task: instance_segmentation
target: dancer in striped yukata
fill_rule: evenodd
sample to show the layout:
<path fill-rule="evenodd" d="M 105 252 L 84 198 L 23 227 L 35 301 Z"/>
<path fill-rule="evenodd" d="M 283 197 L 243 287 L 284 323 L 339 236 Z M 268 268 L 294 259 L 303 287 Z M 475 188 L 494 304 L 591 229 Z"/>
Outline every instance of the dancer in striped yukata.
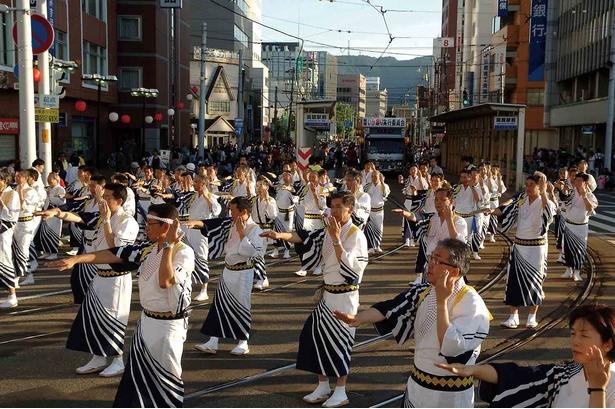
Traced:
<path fill-rule="evenodd" d="M 362 191 L 362 177 L 360 172 L 352 170 L 354 171 L 347 172 L 345 178 L 347 191 L 354 195 L 355 199 L 355 202 L 351 216 L 352 222 L 362 230 L 364 230 L 368 221 L 371 209 L 371 199 L 368 193 Z M 374 236 L 371 240 L 375 240 Z"/>
<path fill-rule="evenodd" d="M 355 315 L 335 310 L 334 316 L 353 328 L 366 324 L 375 324 L 376 330 L 382 335 L 392 332 L 399 345 L 404 343 L 414 334 L 414 365 L 406 385 L 403 407 L 474 407 L 474 386 L 472 377 L 451 376 L 447 370 L 438 368 L 433 364 L 456 362 L 474 365 L 479 354 L 481 344 L 488 334 L 490 315 L 482 298 L 475 290 L 465 284 L 464 276 L 469 273 L 471 252 L 466 243 L 455 239 L 445 239 L 440 242 L 429 258 L 427 277 L 429 284 L 416 285 L 393 299 L 375 304 L 370 308 Z"/>
<path fill-rule="evenodd" d="M 509 306 L 510 317 L 500 325 L 509 328 L 517 328 L 519 324 L 519 306 L 529 306 L 529 313 L 525 327 L 534 328 L 538 325 L 536 314 L 544 298 L 543 283 L 546 277 L 546 263 L 548 251 L 547 237 L 549 224 L 552 223 L 556 208 L 555 203 L 549 198 L 553 196 L 554 186 L 546 181 L 546 175 L 538 172 L 526 179 L 525 192 L 518 194 L 509 202 L 496 209 L 490 209 L 487 213 L 503 216 L 502 231 L 507 232 L 516 224 L 515 240 L 511 252 L 508 267 L 504 303 Z"/>
<path fill-rule="evenodd" d="M 460 183 L 453 188 L 454 196 L 455 210 L 456 214 L 464 218 L 467 225 L 467 235 L 466 240 L 471 247 L 473 252 L 473 256 L 475 260 L 480 260 L 479 252 L 479 237 L 477 237 L 479 224 L 475 213 L 479 209 L 479 205 L 483 202 L 483 198 L 481 190 L 473 180 L 472 175 L 473 171 L 463 169 L 460 173 Z"/>
<path fill-rule="evenodd" d="M 295 191 L 292 182 L 292 176 L 290 172 L 286 171 L 282 174 L 282 183 L 277 187 L 276 198 L 276 203 L 278 207 L 278 211 L 277 216 L 274 220 L 274 230 L 281 233 L 293 231 L 294 227 L 295 210 L 295 206 L 298 201 L 298 197 L 294 195 Z M 279 257 L 279 250 L 284 249 L 283 259 L 290 259 L 290 246 L 288 242 L 279 239 L 274 245 L 274 249 L 270 255 L 273 259 Z"/>
<path fill-rule="evenodd" d="M 201 329 L 201 333 L 211 336 L 208 342 L 194 346 L 197 350 L 211 354 L 217 354 L 219 338 L 227 338 L 239 341 L 237 345 L 230 353 L 234 355 L 244 355 L 249 353 L 248 339 L 251 326 L 251 290 L 256 268 L 265 268 L 262 256 L 263 241 L 260 235 L 262 231 L 250 216 L 252 209 L 252 201 L 246 197 L 236 197 L 230 201 L 229 205 L 233 224 L 229 223 L 230 219 L 215 219 L 198 222 L 192 221 L 185 223 L 190 228 L 204 228 L 203 234 L 207 234 L 210 245 L 210 258 L 217 258 L 221 253 L 221 247 L 226 252 L 225 259 L 225 266 L 215 293 L 213 304 Z M 221 246 L 221 242 L 226 244 Z"/>
<path fill-rule="evenodd" d="M 560 254 L 557 262 L 563 264 L 563 254 L 561 253 L 566 215 L 566 210 L 562 198 L 566 198 L 573 187 L 570 179 L 569 178 L 569 171 L 571 175 L 576 175 L 577 171 L 577 167 L 572 167 L 568 168 L 559 168 L 559 179 L 555 185 L 555 197 L 558 207 L 554 222 L 555 226 L 556 245 L 556 249 L 560 250 Z M 574 180 L 574 176 L 572 176 L 572 180 Z"/>
<path fill-rule="evenodd" d="M 132 184 L 132 187 L 137 194 L 139 200 L 136 205 L 137 220 L 139 224 L 139 239 L 144 241 L 146 234 L 145 230 L 146 224 L 146 216 L 148 213 L 148 209 L 152 202 L 152 197 L 155 192 L 154 188 L 159 182 L 154 177 L 153 169 L 148 166 L 143 166 L 144 178 Z"/>
<path fill-rule="evenodd" d="M 19 194 L 9 186 L 11 182 L 11 174 L 6 170 L 0 170 L 0 245 L 2 249 L 11 249 L 13 242 L 14 228 L 17 223 L 21 207 L 20 202 Z M 14 259 L 14 255 L 9 251 L 0 251 L 0 288 L 6 288 L 8 291 L 8 296 L 6 300 L 0 304 L 0 308 L 12 308 L 18 305 L 16 294 L 17 277 L 15 272 Z"/>
<path fill-rule="evenodd" d="M 130 271 L 117 271 L 107 264 L 96 264 L 97 274 L 93 279 L 70 331 L 66 345 L 68 349 L 90 353 L 94 356 L 87 364 L 76 369 L 76 373 L 81 375 L 101 372 L 100 377 L 112 377 L 124 372 L 123 352 L 125 333 L 130 309 L 132 290 L 132 276 Z M 138 222 L 123 210 L 122 205 L 127 195 L 124 185 L 112 183 L 106 185 L 99 206 L 99 212 L 93 213 L 83 212 L 79 214 L 64 212 L 57 208 L 38 213 L 45 219 L 53 218 L 81 223 L 88 230 L 94 231 L 94 237 L 91 248 L 93 252 L 134 243 L 138 233 Z M 73 265 L 84 257 L 76 256 L 57 264 L 62 267 Z M 107 356 L 114 356 L 111 364 L 107 366 Z"/>
<path fill-rule="evenodd" d="M 382 253 L 381 245 L 383 237 L 384 221 L 384 205 L 390 193 L 390 187 L 385 182 L 384 175 L 378 171 L 371 172 L 371 182 L 366 193 L 370 196 L 371 202 L 371 207 L 367 224 L 365 229 L 365 233 L 368 243 L 368 253 Z"/>
<path fill-rule="evenodd" d="M 451 188 L 437 188 L 434 203 L 435 209 L 435 213 L 420 213 L 409 212 L 402 209 L 394 209 L 393 212 L 401 215 L 412 223 L 416 224 L 416 232 L 419 242 L 419 251 L 416 258 L 416 264 L 415 271 L 417 274 L 415 281 L 408 283 L 411 285 L 426 284 L 427 280 L 424 273 L 427 269 L 428 260 L 439 241 L 448 238 L 465 241 L 467 236 L 467 226 L 465 219 L 455 214 L 452 207 L 453 203 L 453 194 Z M 439 174 L 435 173 L 432 176 L 432 180 Z"/>
<path fill-rule="evenodd" d="M 40 198 L 37 192 L 32 186 L 38 174 L 34 169 L 25 169 L 15 173 L 15 180 L 17 185 L 16 190 L 18 194 L 21 206 L 18 220 L 14 231 L 12 251 L 14 258 L 15 273 L 17 278 L 26 277 L 21 285 L 34 284 L 33 274 L 29 273 L 29 257 L 30 245 L 34 237 L 36 230 L 34 215 L 39 204 Z"/>
<path fill-rule="evenodd" d="M 278 210 L 276 201 L 273 197 L 269 196 L 270 182 L 266 177 L 261 175 L 257 178 L 256 187 L 256 195 L 253 199 L 253 205 L 251 213 L 253 221 L 264 231 L 274 230 L 274 220 L 278 215 Z M 261 291 L 269 287 L 269 281 L 266 272 L 266 268 L 255 270 L 255 280 L 258 280 L 254 285 L 255 288 Z M 263 246 L 261 250 L 262 261 L 259 262 L 265 267 L 264 257 L 267 248 L 268 240 L 263 240 Z"/>
<path fill-rule="evenodd" d="M 191 299 L 191 272 L 195 267 L 193 250 L 184 243 L 176 207 L 166 204 L 149 206 L 146 229 L 149 242 L 119 247 L 57 261 L 52 264 L 63 270 L 70 268 L 73 262 L 108 264 L 116 271 L 126 271 L 138 268 L 139 300 L 143 310 L 136 325 L 126 367 L 113 403 L 113 407 L 179 407 L 183 406 L 184 388 L 181 361 L 188 325 L 188 309 Z"/>
<path fill-rule="evenodd" d="M 40 224 L 34 239 L 36 250 L 46 253 L 39 258 L 49 260 L 56 260 L 62 231 L 62 220 L 58 218 L 52 218 L 54 219 L 42 220 Z M 48 176 L 49 194 L 46 202 L 45 209 L 53 209 L 65 204 L 65 189 L 59 184 L 60 178 L 56 172 L 51 172 Z"/>
<path fill-rule="evenodd" d="M 489 208 L 492 209 L 498 208 L 500 199 L 507 189 L 503 182 L 499 167 L 496 165 L 490 165 L 490 176 L 486 179 L 486 183 L 491 195 L 489 201 Z M 494 243 L 495 241 L 495 234 L 497 231 L 498 221 L 497 216 L 492 214 L 488 217 L 489 223 L 487 231 L 489 238 L 489 242 Z"/>
<path fill-rule="evenodd" d="M 579 172 L 575 174 L 574 183 L 574 188 L 567 197 L 563 197 L 566 216 L 565 225 L 563 235 L 563 247 L 562 252 L 564 264 L 567 268 L 563 276 L 565 278 L 572 276 L 574 280 L 579 282 L 584 280 L 581 276 L 581 271 L 587 251 L 587 242 L 589 230 L 589 218 L 595 214 L 595 210 L 598 206 L 598 201 L 595 195 L 592 193 L 588 174 Z"/>
<path fill-rule="evenodd" d="M 66 196 L 67 202 L 64 206 L 63 210 L 73 211 L 83 205 L 88 197 L 88 187 L 91 176 L 93 176 L 94 169 L 83 165 L 78 167 L 78 179 L 76 180 L 66 188 Z M 71 256 L 77 254 L 83 242 L 82 231 L 75 223 L 69 223 L 70 245 L 72 249 L 66 253 Z"/>
<path fill-rule="evenodd" d="M 494 407 L 542 407 L 611 408 L 615 407 L 615 310 L 602 304 L 581 306 L 574 310 L 569 318 L 570 338 L 570 347 L 574 362 L 567 364 L 546 364 L 527 367 L 520 366 L 515 363 L 506 363 L 475 365 L 464 365 L 457 363 L 435 364 L 440 367 L 459 377 L 472 377 L 479 380 L 478 393 L 481 399 Z"/>
<path fill-rule="evenodd" d="M 428 182 L 419 174 L 417 165 L 411 165 L 409 169 L 409 177 L 404 181 L 403 175 L 399 175 L 398 178 L 399 183 L 404 185 L 402 192 L 405 196 L 404 206 L 406 210 L 411 212 L 418 211 L 417 207 L 420 203 L 420 199 L 415 197 L 419 191 L 428 190 Z M 414 235 L 410 228 L 410 225 L 404 220 L 402 221 L 403 237 L 405 240 L 405 245 L 411 247 L 415 247 Z"/>
<path fill-rule="evenodd" d="M 297 250 L 309 264 L 315 265 L 323 262 L 323 284 L 320 289 L 321 298 L 312 314 L 308 318 L 300 335 L 296 368 L 318 374 L 319 384 L 314 391 L 303 398 L 307 403 L 323 403 L 322 407 L 338 407 L 350 404 L 346 392 L 346 382 L 349 373 L 352 349 L 354 342 L 355 330 L 344 323 L 333 318 L 333 310 L 339 310 L 352 315 L 356 314 L 359 306 L 359 286 L 368 263 L 367 240 L 362 231 L 352 223 L 351 216 L 355 202 L 354 195 L 346 192 L 332 196 L 331 203 L 331 214 L 326 227 L 311 232 L 303 231 L 288 233 L 264 232 L 263 237 L 286 240 L 295 243 Z M 335 391 L 331 394 L 329 376 L 337 378 Z"/>
<path fill-rule="evenodd" d="M 180 222 L 186 222 L 192 220 L 202 220 L 211 219 L 220 215 L 222 209 L 215 196 L 212 195 L 208 190 L 209 181 L 207 177 L 202 175 L 197 175 L 194 180 L 194 191 L 177 195 L 179 203 Z M 209 246 L 207 237 L 201 234 L 200 230 L 189 228 L 182 224 L 182 230 L 185 234 L 186 239 L 188 243 L 194 250 L 196 267 L 192 274 L 192 280 L 193 284 L 201 284 L 201 288 L 199 293 L 194 299 L 197 301 L 204 301 L 210 298 L 207 293 L 208 284 L 210 279 L 209 272 Z"/>

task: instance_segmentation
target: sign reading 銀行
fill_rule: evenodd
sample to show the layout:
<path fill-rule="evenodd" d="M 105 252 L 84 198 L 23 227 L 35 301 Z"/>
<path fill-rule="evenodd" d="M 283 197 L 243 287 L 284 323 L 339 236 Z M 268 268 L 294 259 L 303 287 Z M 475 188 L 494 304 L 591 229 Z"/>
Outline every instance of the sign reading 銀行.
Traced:
<path fill-rule="evenodd" d="M 547 12 L 548 0 L 532 0 L 531 5 L 531 17 L 530 21 L 528 71 L 528 81 L 544 81 L 545 65 L 545 56 L 547 28 Z"/>
<path fill-rule="evenodd" d="M 513 116 L 496 116 L 494 120 L 494 130 L 515 130 L 518 128 L 518 124 L 517 117 Z"/>

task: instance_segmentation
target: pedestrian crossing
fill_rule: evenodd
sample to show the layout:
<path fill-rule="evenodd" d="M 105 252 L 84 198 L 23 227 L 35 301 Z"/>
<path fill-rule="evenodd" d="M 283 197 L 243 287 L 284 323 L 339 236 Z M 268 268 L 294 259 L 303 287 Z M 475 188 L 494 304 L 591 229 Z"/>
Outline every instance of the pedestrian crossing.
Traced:
<path fill-rule="evenodd" d="M 597 191 L 593 191 L 598 200 L 598 207 L 596 210 L 596 215 L 590 217 L 589 226 L 589 232 L 602 235 L 611 235 L 615 236 L 615 192 Z"/>

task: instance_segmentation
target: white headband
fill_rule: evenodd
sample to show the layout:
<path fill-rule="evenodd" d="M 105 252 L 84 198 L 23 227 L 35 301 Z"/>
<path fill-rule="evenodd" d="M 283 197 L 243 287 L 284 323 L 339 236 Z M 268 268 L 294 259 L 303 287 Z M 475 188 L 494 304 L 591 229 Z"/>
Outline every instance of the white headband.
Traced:
<path fill-rule="evenodd" d="M 169 218 L 162 218 L 151 214 L 147 214 L 147 219 L 151 219 L 159 221 L 165 223 L 169 224 L 173 224 L 173 220 Z"/>

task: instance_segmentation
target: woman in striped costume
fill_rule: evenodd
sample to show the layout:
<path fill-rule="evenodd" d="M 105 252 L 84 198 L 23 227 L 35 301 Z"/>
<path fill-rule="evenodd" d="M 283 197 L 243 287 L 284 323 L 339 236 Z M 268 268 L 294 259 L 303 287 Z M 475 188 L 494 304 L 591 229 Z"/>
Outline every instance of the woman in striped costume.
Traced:
<path fill-rule="evenodd" d="M 62 229 L 62 220 L 57 218 L 46 220 L 42 220 L 40 224 L 34 239 L 37 251 L 41 251 L 47 253 L 39 257 L 42 259 L 53 260 L 57 259 L 57 255 Z M 53 209 L 65 204 L 65 189 L 59 184 L 60 178 L 57 173 L 51 172 L 48 177 L 49 192 L 45 208 L 48 209 Z"/>
<path fill-rule="evenodd" d="M 365 231 L 368 243 L 368 249 L 369 253 L 382 252 L 381 245 L 383 236 L 384 222 L 384 205 L 390 193 L 390 189 L 384 178 L 383 174 L 378 171 L 371 172 L 371 183 L 367 192 L 371 199 L 371 209 Z"/>
<path fill-rule="evenodd" d="M 0 170 L 0 246 L 4 249 L 10 249 L 13 242 L 14 228 L 18 220 L 20 209 L 20 201 L 18 193 L 10 188 L 11 176 L 7 170 Z M 0 254 L 0 288 L 7 288 L 9 294 L 6 300 L 0 304 L 0 308 L 10 308 L 18 305 L 15 288 L 17 283 L 14 264 L 13 255 L 10 251 L 2 251 Z"/>
<path fill-rule="evenodd" d="M 354 195 L 350 193 L 341 193 L 331 197 L 331 216 L 328 220 L 327 227 L 310 232 L 304 231 L 285 233 L 265 232 L 262 236 L 267 238 L 287 240 L 297 244 L 296 248 L 309 267 L 323 262 L 323 275 L 324 283 L 321 289 L 322 297 L 314 310 L 307 320 L 300 335 L 296 368 L 318 374 L 319 384 L 315 390 L 303 398 L 308 403 L 323 403 L 322 407 L 340 407 L 349 403 L 345 388 L 350 366 L 352 348 L 354 343 L 355 330 L 344 323 L 333 318 L 333 310 L 340 310 L 349 314 L 356 314 L 359 306 L 359 285 L 368 262 L 367 241 L 364 234 L 351 220 L 354 203 Z M 329 376 L 337 378 L 335 391 L 331 394 Z"/>
<path fill-rule="evenodd" d="M 510 201 L 497 209 L 489 209 L 486 214 L 494 214 L 498 216 L 504 216 L 502 231 L 507 232 L 516 224 L 515 242 L 512 248 L 508 265 L 507 280 L 504 303 L 509 306 L 510 317 L 500 325 L 509 328 L 517 328 L 519 324 L 519 306 L 529 306 L 529 313 L 526 323 L 526 327 L 533 328 L 539 324 L 535 315 L 545 296 L 543 290 L 543 282 L 546 277 L 546 262 L 548 249 L 547 238 L 549 224 L 552 223 L 556 208 L 555 203 L 551 200 L 554 190 L 554 186 L 546 181 L 546 175 L 538 172 L 526 179 L 525 192 L 518 194 Z"/>

